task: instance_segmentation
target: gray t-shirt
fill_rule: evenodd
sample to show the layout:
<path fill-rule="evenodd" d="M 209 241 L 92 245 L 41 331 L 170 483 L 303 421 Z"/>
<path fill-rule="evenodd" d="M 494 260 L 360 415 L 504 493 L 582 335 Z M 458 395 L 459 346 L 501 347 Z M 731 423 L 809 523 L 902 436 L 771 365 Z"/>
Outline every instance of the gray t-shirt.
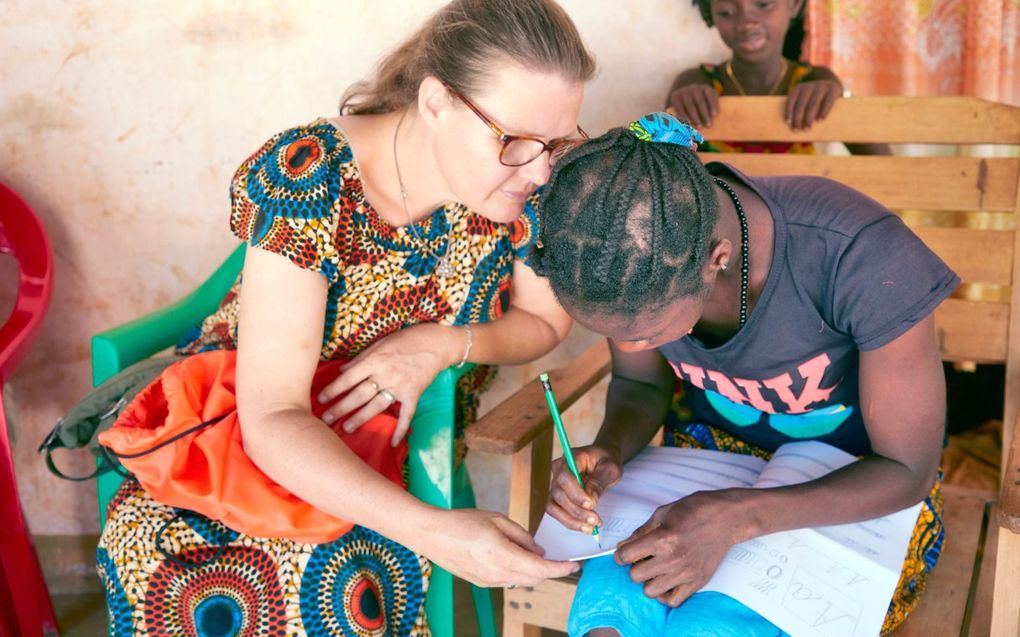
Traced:
<path fill-rule="evenodd" d="M 659 347 L 685 385 L 685 404 L 691 409 L 693 421 L 714 425 L 753 445 L 772 450 L 786 442 L 809 439 L 824 441 L 854 454 L 870 453 L 870 445 L 860 413 L 858 352 L 876 349 L 891 342 L 933 311 L 955 288 L 960 280 L 899 218 L 875 201 L 830 179 L 811 177 L 750 178 L 723 164 L 711 163 L 710 173 L 735 177 L 764 198 L 774 219 L 774 250 L 768 278 L 747 322 L 734 337 L 720 347 L 708 348 L 691 336 Z"/>

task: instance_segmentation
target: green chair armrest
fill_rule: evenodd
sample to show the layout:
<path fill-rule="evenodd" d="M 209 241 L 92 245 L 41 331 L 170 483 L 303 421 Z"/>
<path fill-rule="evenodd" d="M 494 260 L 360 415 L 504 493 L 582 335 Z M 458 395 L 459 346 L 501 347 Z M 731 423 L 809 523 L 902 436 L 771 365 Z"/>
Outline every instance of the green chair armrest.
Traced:
<path fill-rule="evenodd" d="M 92 336 L 92 359 L 93 385 L 97 386 L 105 380 L 130 365 L 175 344 L 186 331 L 214 311 L 235 281 L 243 266 L 246 246 L 242 243 L 234 251 L 200 287 L 174 304 L 155 311 L 147 315 Z"/>
<path fill-rule="evenodd" d="M 450 367 L 442 371 L 420 397 L 408 438 L 409 448 L 409 491 L 419 499 L 434 506 L 447 509 L 455 508 L 454 496 L 470 486 L 463 466 L 454 474 L 452 464 L 454 440 L 455 394 L 456 383 L 466 373 L 474 368 L 474 364 L 467 364 L 461 367 Z"/>

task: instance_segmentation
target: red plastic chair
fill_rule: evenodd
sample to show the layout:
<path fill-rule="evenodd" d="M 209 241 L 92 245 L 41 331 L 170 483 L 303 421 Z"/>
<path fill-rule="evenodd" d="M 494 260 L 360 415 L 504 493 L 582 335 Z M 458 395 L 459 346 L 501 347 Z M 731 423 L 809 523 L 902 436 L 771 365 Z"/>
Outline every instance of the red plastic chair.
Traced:
<path fill-rule="evenodd" d="M 0 637 L 25 637 L 59 635 L 52 605 L 19 501 L 5 413 L 0 399 L 0 568 Z M 53 276 L 52 252 L 45 230 L 31 209 L 16 193 L 0 182 L 0 253 L 11 255 L 18 261 L 20 274 L 17 298 L 11 315 L 0 328 L 0 397 L 4 384 L 24 357 L 38 331 L 51 296 Z"/>

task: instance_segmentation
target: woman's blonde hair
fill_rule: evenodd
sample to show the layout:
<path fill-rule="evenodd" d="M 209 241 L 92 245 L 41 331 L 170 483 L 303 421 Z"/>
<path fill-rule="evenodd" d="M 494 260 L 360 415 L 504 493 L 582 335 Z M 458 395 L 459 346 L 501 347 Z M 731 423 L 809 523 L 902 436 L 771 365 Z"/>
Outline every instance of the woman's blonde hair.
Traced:
<path fill-rule="evenodd" d="M 594 59 L 584 45 L 571 19 L 554 0 L 454 0 L 434 14 L 417 32 L 380 62 L 374 78 L 356 83 L 347 90 L 341 100 L 340 113 L 353 115 L 394 112 L 416 101 L 419 84 L 427 76 L 435 76 L 452 88 L 466 94 L 474 93 L 490 76 L 495 61 L 501 58 L 513 61 L 530 70 L 559 73 L 566 79 L 584 82 L 591 78 L 595 70 Z"/>

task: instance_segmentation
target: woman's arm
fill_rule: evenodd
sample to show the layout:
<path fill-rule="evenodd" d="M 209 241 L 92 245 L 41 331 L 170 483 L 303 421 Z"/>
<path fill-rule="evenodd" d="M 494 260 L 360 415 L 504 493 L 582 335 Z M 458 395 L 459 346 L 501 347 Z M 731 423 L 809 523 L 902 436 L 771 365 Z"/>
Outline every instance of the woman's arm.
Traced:
<path fill-rule="evenodd" d="M 379 340 L 343 368 L 343 375 L 324 389 L 319 398 L 324 403 L 353 388 L 357 388 L 324 413 L 324 419 L 337 419 L 349 414 L 345 428 L 353 430 L 387 407 L 389 403 L 372 399 L 374 392 L 357 387 L 371 380 L 391 392 L 402 403 L 394 440 L 394 445 L 406 432 L 412 419 L 418 399 L 439 372 L 460 362 L 467 352 L 467 361 L 490 364 L 515 364 L 530 361 L 552 350 L 569 332 L 572 321 L 559 305 L 547 282 L 519 260 L 514 264 L 510 306 L 501 317 L 491 322 L 470 326 L 471 346 L 468 352 L 468 327 L 426 323 L 410 326 Z"/>
<path fill-rule="evenodd" d="M 281 256 L 253 247 L 246 256 L 240 303 L 237 384 L 238 407 L 245 452 L 268 476 L 305 501 L 330 514 L 360 524 L 429 557 L 471 581 L 493 585 L 530 582 L 571 572 L 572 566 L 542 560 L 526 532 L 499 515 L 480 511 L 445 511 L 424 504 L 367 466 L 321 421 L 311 414 L 309 394 L 312 378 L 320 357 L 327 288 L 326 281 L 320 274 L 298 268 Z"/>
<path fill-rule="evenodd" d="M 879 517 L 912 505 L 926 497 L 934 481 L 939 462 L 944 432 L 945 392 L 942 368 L 936 345 L 933 316 L 929 315 L 908 331 L 880 349 L 860 353 L 860 393 L 862 414 L 873 449 L 873 454 L 821 478 L 802 484 L 770 489 L 733 489 L 698 493 L 661 508 L 617 552 L 618 562 L 635 564 L 630 573 L 636 581 L 646 581 L 646 594 L 676 607 L 707 580 L 731 545 L 758 536 L 791 529 L 846 523 Z"/>
<path fill-rule="evenodd" d="M 490 364 L 517 364 L 527 362 L 548 353 L 566 337 L 573 321 L 558 303 L 547 279 L 538 276 L 518 258 L 514 263 L 510 306 L 503 316 L 489 323 L 474 326 L 475 341 L 469 361 Z"/>

